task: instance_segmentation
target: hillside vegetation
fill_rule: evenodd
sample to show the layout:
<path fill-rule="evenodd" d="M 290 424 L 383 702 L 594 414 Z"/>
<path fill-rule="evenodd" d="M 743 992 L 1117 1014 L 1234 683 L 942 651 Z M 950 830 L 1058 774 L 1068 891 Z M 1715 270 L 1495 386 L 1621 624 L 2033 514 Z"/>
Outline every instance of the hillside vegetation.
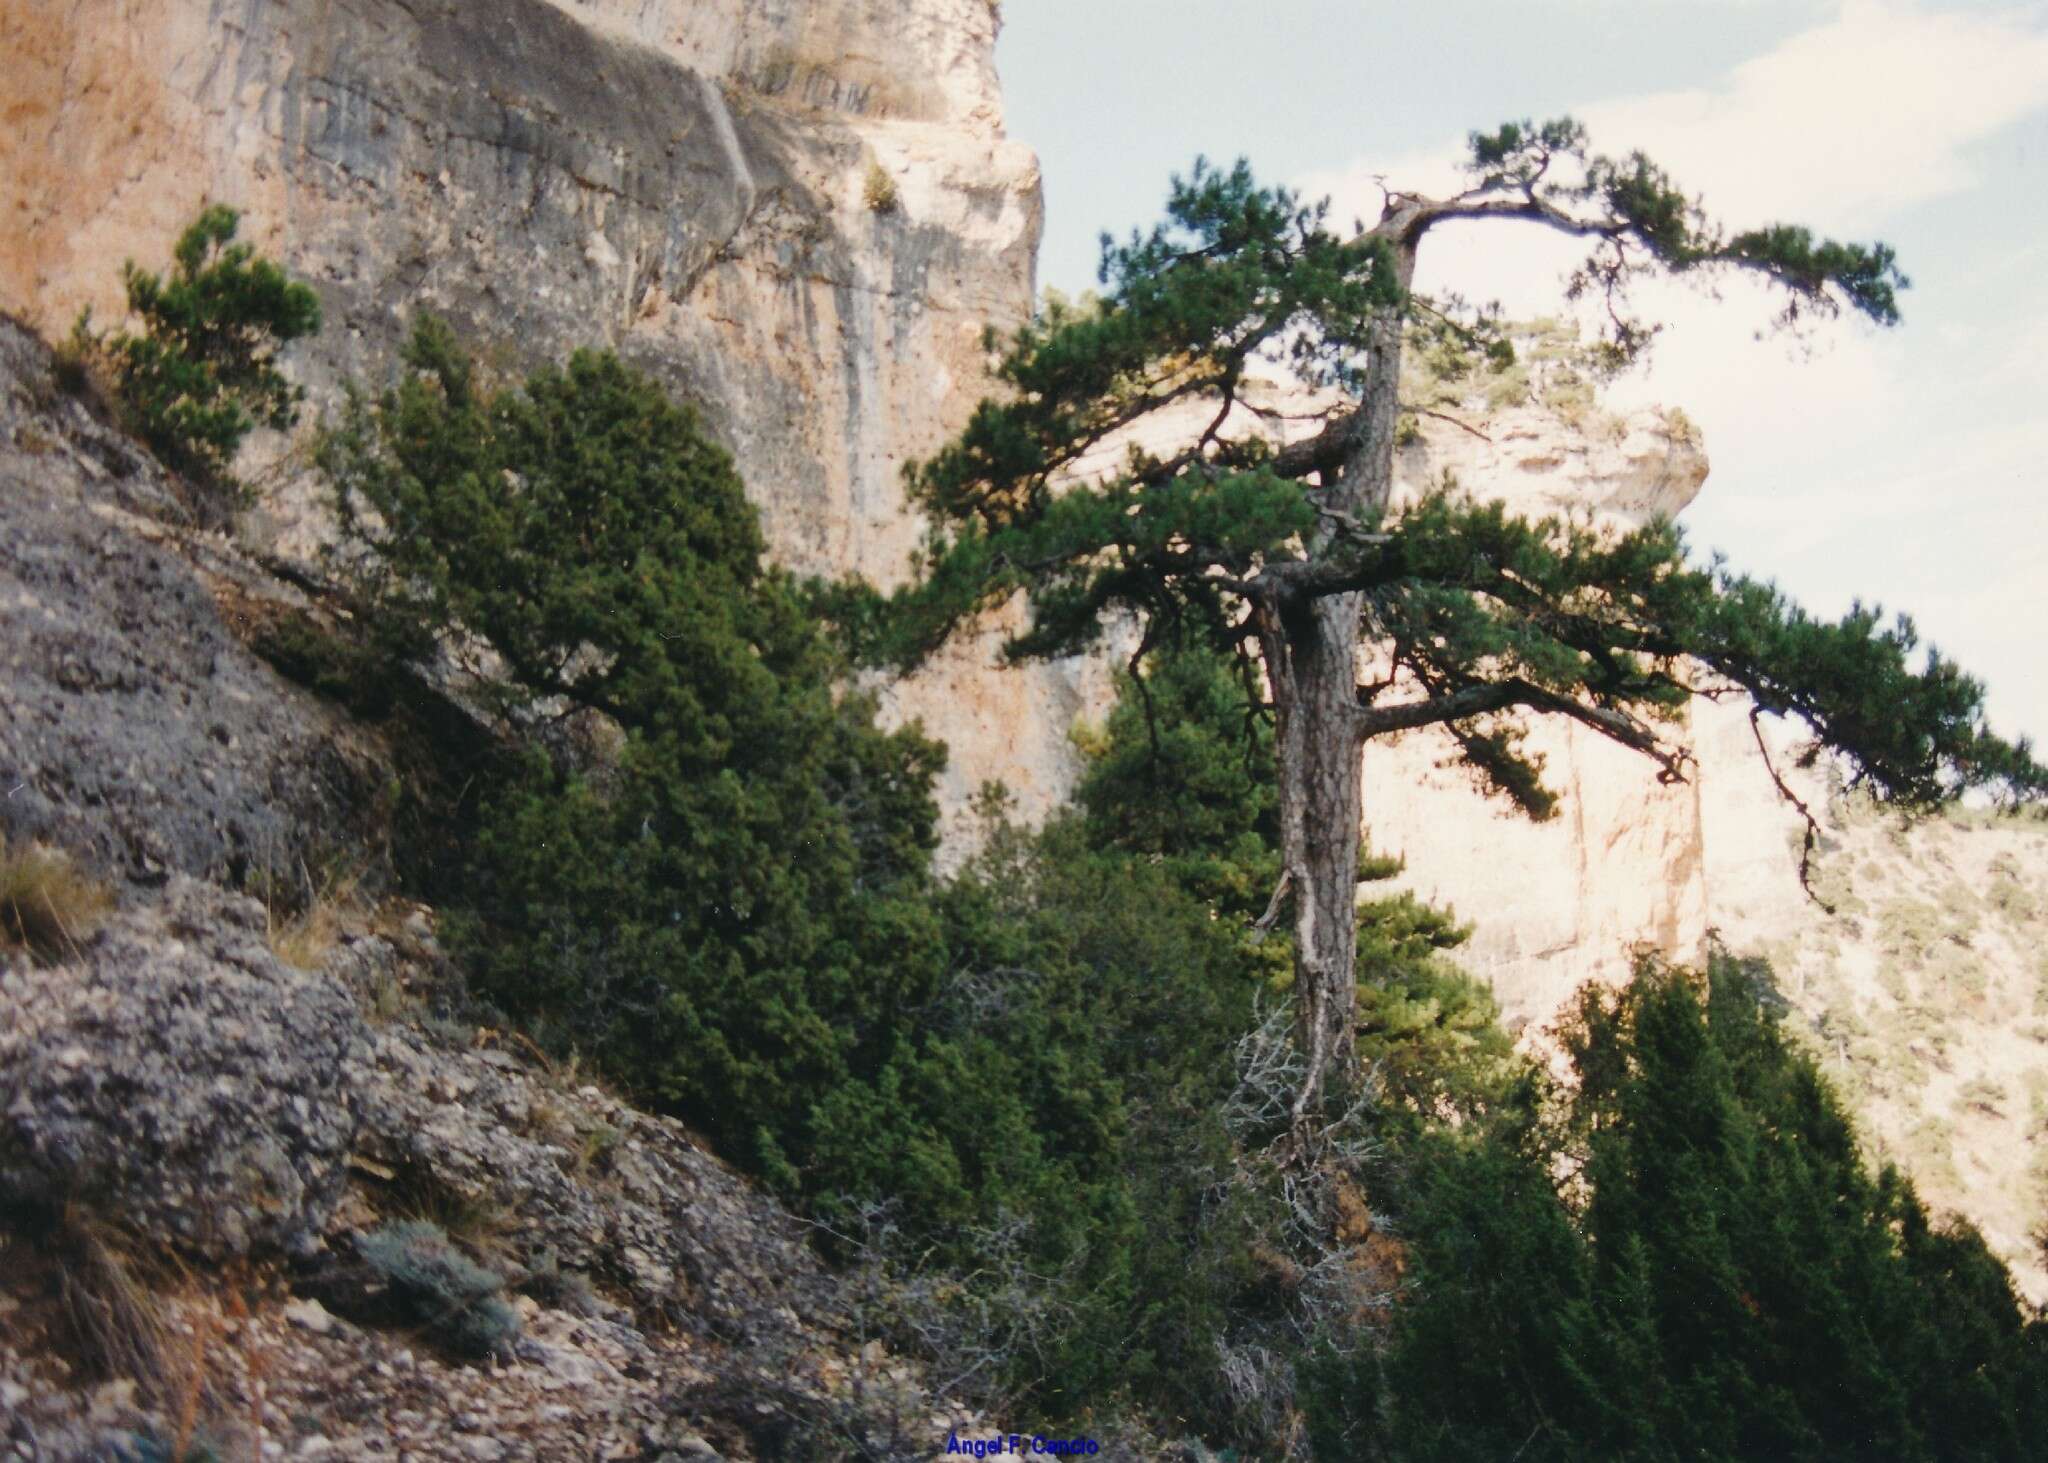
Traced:
<path fill-rule="evenodd" d="M 1454 964 L 1465 931 L 1443 911 L 1371 891 L 1397 864 L 1367 857 L 1356 931 L 1357 1057 L 1304 1126 L 1291 940 L 1264 915 L 1280 862 L 1273 737 L 1234 661 L 1191 641 L 1137 658 L 1107 719 L 1078 736 L 1088 768 L 1072 808 L 1033 830 L 989 787 L 980 853 L 951 876 L 934 868 L 938 744 L 879 724 L 822 612 L 849 599 L 775 570 L 737 473 L 690 409 L 611 354 L 585 351 L 521 379 L 493 378 L 445 325 L 420 322 L 394 381 L 362 383 L 322 433 L 318 458 L 345 533 L 325 587 L 249 631 L 271 660 L 380 751 L 376 806 L 391 846 L 359 882 L 311 879 L 302 905 L 347 886 L 376 935 L 294 947 L 296 975 L 263 953 L 278 883 L 270 865 L 224 866 L 159 896 L 138 881 L 112 931 L 55 948 L 16 917 L 3 974 L 24 1034 L 46 966 L 64 972 L 16 1057 L 48 1105 L 93 1053 L 66 1044 L 156 947 L 172 969 L 147 1009 L 185 1029 L 205 1007 L 223 1067 L 276 1071 L 292 1021 L 316 1022 L 322 1042 L 318 1183 L 281 1158 L 283 1202 L 240 1238 L 199 1220 L 207 1186 L 166 1187 L 105 1122 L 84 1138 L 16 1103 L 0 1136 L 11 1240 L 76 1277 L 85 1218 L 192 1261 L 291 1253 L 283 1281 L 369 1331 L 400 1329 L 451 1368 L 521 1364 L 520 1325 L 573 1312 L 616 1347 L 690 1320 L 701 1360 L 766 1327 L 738 1384 L 683 1384 L 673 1407 L 733 1456 L 889 1457 L 944 1449 L 920 1420 L 943 1405 L 1023 1431 L 1090 1436 L 1129 1455 L 1354 1458 L 2028 1458 L 2048 1416 L 2048 1330 L 1969 1226 L 1936 1221 L 1896 1171 L 1869 1166 L 1829 1076 L 1779 1026 L 1783 1003 L 1761 963 L 1644 969 L 1627 992 L 1588 992 L 1558 1029 L 1576 1080 L 1562 1085 L 1511 1049 L 1487 992 Z M 694 1258 L 675 1237 L 713 1210 L 762 1210 L 680 1142 L 684 1124 L 809 1223 L 812 1255 L 758 1217 L 801 1286 L 756 1279 L 745 1257 Z M 778 1316 L 815 1306 L 837 1331 L 917 1366 L 925 1411 L 793 1380 L 802 1338 Z M 1919 951 L 1899 1009 L 1973 990 L 1967 961 L 1935 965 L 1950 912 L 1871 911 L 1880 939 Z M 499 1158 L 475 1156 L 461 1125 L 519 1125 L 478 1148 L 524 1165 L 516 1216 L 475 1200 Z M 290 1133 L 291 1083 L 267 1077 L 252 1131 Z M 226 1105 L 187 1111 L 192 1150 L 223 1153 Z M 416 988 L 371 955 L 401 948 L 439 970 Z M 399 911 L 422 904 L 440 923 L 432 948 Z M 338 1197 L 367 1172 L 386 1213 Z M 190 1425 L 146 1456 L 189 1456 Z M 105 1171 L 49 1173 L 79 1152 Z"/>

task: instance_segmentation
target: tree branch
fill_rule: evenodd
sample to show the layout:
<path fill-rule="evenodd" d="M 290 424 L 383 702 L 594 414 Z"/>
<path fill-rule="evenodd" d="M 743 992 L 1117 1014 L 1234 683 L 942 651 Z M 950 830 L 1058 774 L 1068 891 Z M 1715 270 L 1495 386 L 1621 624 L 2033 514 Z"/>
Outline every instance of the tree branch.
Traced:
<path fill-rule="evenodd" d="M 1415 406 L 1408 409 L 1419 415 L 1434 418 L 1458 427 L 1491 445 L 1492 439 L 1476 428 L 1450 415 L 1432 409 Z"/>
<path fill-rule="evenodd" d="M 1475 684 L 1422 700 L 1383 707 L 1360 704 L 1359 713 L 1362 735 L 1367 738 L 1428 725 L 1462 721 L 1480 715 L 1519 707 L 1569 717 L 1660 764 L 1660 782 L 1683 782 L 1684 754 L 1664 746 L 1642 722 L 1617 709 L 1593 705 L 1518 678 L 1493 683 Z M 1358 688 L 1362 704 L 1374 688 Z"/>
<path fill-rule="evenodd" d="M 1818 843 L 1819 827 L 1817 820 L 1806 803 L 1795 794 L 1777 770 L 1761 729 L 1760 720 L 1763 710 L 1762 706 L 1752 705 L 1749 716 L 1752 733 L 1765 767 L 1779 794 L 1797 810 L 1805 824 L 1799 871 L 1801 887 L 1810 899 L 1827 913 L 1834 916 L 1837 908 L 1820 897 L 1810 882 L 1811 859 Z"/>
<path fill-rule="evenodd" d="M 1363 736 L 1367 738 L 1441 723 L 1465 720 L 1475 716 L 1506 709 L 1521 703 L 1520 688 L 1515 682 L 1469 685 L 1457 691 L 1419 701 L 1385 707 L 1359 706 L 1359 718 Z"/>
<path fill-rule="evenodd" d="M 1276 476 L 1288 479 L 1298 479 L 1312 472 L 1327 472 L 1341 466 L 1363 413 L 1355 408 L 1338 417 L 1313 437 L 1286 444 L 1276 451 L 1269 465 Z"/>

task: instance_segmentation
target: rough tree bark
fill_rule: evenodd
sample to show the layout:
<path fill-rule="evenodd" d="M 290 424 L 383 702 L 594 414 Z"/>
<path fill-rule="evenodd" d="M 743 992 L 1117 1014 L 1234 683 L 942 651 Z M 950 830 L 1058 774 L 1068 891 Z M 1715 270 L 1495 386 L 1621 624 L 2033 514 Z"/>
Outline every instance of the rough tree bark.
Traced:
<path fill-rule="evenodd" d="M 1349 1066 L 1356 1041 L 1356 901 L 1363 815 L 1362 749 L 1367 728 L 1356 694 L 1364 599 L 1359 593 L 1318 594 L 1299 577 L 1263 576 L 1255 619 L 1275 710 L 1284 878 L 1294 903 L 1296 1036 L 1309 1069 L 1292 1111 L 1297 1129 L 1319 1108 L 1327 1073 Z M 1317 494 L 1324 515 L 1308 546 L 1307 567 L 1340 561 L 1359 524 L 1376 521 L 1390 501 L 1405 311 L 1384 311 L 1371 330 L 1363 398 L 1340 422 L 1341 450 Z M 1400 285 L 1405 292 L 1412 280 L 1416 255 L 1412 210 L 1391 212 L 1377 230 L 1392 243 Z"/>

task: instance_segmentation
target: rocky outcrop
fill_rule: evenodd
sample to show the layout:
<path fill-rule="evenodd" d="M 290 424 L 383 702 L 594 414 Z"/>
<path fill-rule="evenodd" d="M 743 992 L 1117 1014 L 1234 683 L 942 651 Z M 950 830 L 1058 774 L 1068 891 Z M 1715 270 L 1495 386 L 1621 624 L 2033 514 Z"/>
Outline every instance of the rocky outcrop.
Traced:
<path fill-rule="evenodd" d="M 214 562 L 224 576 L 248 572 L 221 538 L 178 529 L 179 502 L 161 468 L 58 384 L 49 350 L 12 321 L 0 319 L 0 635 L 0 831 L 15 840 L 48 840 L 84 857 L 95 870 L 139 883 L 159 883 L 176 872 L 242 887 L 298 879 L 302 868 L 340 859 L 360 869 L 379 843 L 363 817 L 384 779 L 369 743 L 319 700 L 297 691 L 247 651 L 227 629 L 199 562 Z"/>
<path fill-rule="evenodd" d="M 218 1454 L 341 1459 L 680 1459 L 938 1455 L 953 1428 L 988 1427 L 867 1332 L 905 1303 L 892 1278 L 872 1269 L 832 1273 L 814 1255 L 806 1228 L 704 1150 L 678 1123 L 639 1112 L 510 1036 L 452 1016 L 463 997 L 422 913 L 377 930 L 357 919 L 315 971 L 288 969 L 264 946 L 262 907 L 182 877 L 139 901 L 62 964 L 0 971 L 0 1203 L 26 1201 L 59 1231 L 54 1242 L 0 1224 L 0 1434 L 56 1461 L 138 1456 L 175 1436 L 190 1397 Z M 424 1225 L 501 1282 L 518 1325 L 484 1364 L 437 1350 L 431 1336 L 378 1304 L 367 1238 L 392 1221 Z M 79 1216 L 117 1237 L 93 1242 L 160 1268 L 170 1256 L 213 1261 L 207 1273 L 142 1301 L 156 1351 L 141 1374 L 96 1387 L 58 1337 L 71 1296 L 97 1306 L 94 1275 L 36 1261 Z"/>
<path fill-rule="evenodd" d="M 412 1020 L 380 1024 L 369 1044 L 369 1064 L 353 1095 L 364 1115 L 354 1159 L 366 1192 L 394 1197 L 425 1190 L 433 1203 L 484 1218 L 501 1242 L 531 1261 L 544 1256 L 565 1283 L 595 1287 L 640 1317 L 692 1324 L 708 1332 L 740 1332 L 820 1273 L 800 1226 L 696 1145 L 677 1122 L 642 1113 L 584 1081 L 554 1081 L 538 1054 L 506 1035 L 463 1049 Z M 339 951 L 328 972 L 372 1001 L 432 981 L 432 945 L 371 935 Z"/>
<path fill-rule="evenodd" d="M 366 1035 L 352 1000 L 331 979 L 286 968 L 267 947 L 263 906 L 180 875 L 148 906 L 126 911 L 67 960 L 45 969 L 19 958 L 0 975 L 0 1195 L 55 1208 L 71 1202 L 120 1216 L 124 1227 L 170 1250 L 217 1262 L 266 1251 L 305 1256 L 315 1251 L 340 1195 L 358 1120 Z"/>

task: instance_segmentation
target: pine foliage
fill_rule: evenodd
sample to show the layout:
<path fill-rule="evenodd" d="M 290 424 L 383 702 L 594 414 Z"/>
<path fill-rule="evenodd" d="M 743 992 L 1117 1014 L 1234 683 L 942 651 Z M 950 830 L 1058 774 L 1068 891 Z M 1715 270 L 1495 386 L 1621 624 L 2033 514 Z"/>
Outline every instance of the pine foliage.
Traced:
<path fill-rule="evenodd" d="M 293 425 L 304 393 L 278 370 L 277 355 L 285 345 L 319 331 L 322 313 L 316 293 L 236 239 L 240 221 L 237 211 L 222 204 L 206 208 L 177 241 L 168 277 L 127 262 L 123 272 L 128 307 L 140 330 L 93 338 L 83 317 L 77 335 L 111 358 L 115 391 L 140 435 L 164 463 L 208 488 L 233 488 L 229 467 L 246 436 L 259 425 L 281 430 Z"/>
<path fill-rule="evenodd" d="M 2027 1322 L 2004 1269 L 1967 1225 L 1936 1225 L 1897 1172 L 1869 1173 L 1843 1111 L 1810 1059 L 1790 1045 L 1767 1008 L 1768 972 L 1719 955 L 1705 977 L 1652 964 L 1622 992 L 1588 988 L 1561 1031 L 1578 1083 L 1549 1115 L 1533 1102 L 1475 1129 L 1439 1131 L 1417 1151 L 1409 1229 L 1418 1290 L 1402 1314 L 1382 1380 L 1387 1452 L 1397 1458 L 1527 1457 L 2019 1459 L 2030 1455 L 2048 1390 L 2043 1325 Z"/>
<path fill-rule="evenodd" d="M 1331 512 L 1320 494 L 1364 434 L 1394 429 L 1360 414 L 1375 321 L 1407 320 L 1449 349 L 1513 360 L 1499 321 L 1402 288 L 1381 228 L 1343 237 L 1301 196 L 1201 162 L 1171 187 L 1164 223 L 1119 245 L 1105 240 L 1102 295 L 1082 307 L 1055 300 L 1002 346 L 997 385 L 955 441 L 906 471 L 910 494 L 932 516 L 916 582 L 888 597 L 845 591 L 820 601 L 868 658 L 913 663 L 970 618 L 1021 594 L 1031 613 L 1007 647 L 1019 659 L 1085 651 L 1113 624 L 1137 622 L 1149 647 L 1197 639 L 1227 649 L 1254 639 L 1256 605 L 1283 619 L 1326 595 L 1357 595 L 1364 635 L 1388 656 L 1389 674 L 1359 691 L 1368 737 L 1439 722 L 1482 784 L 1539 818 L 1556 802 L 1521 742 L 1528 716 L 1566 716 L 1658 760 L 1668 777 L 1683 776 L 1686 753 L 1673 716 L 1692 694 L 1746 693 L 1767 714 L 1796 717 L 1877 795 L 1917 809 L 1978 785 L 2010 798 L 2040 796 L 2048 781 L 2027 745 L 1999 740 L 1984 723 L 1981 685 L 1938 654 L 1921 655 L 1912 623 L 1860 604 L 1836 621 L 1815 620 L 1770 586 L 1689 557 L 1681 534 L 1665 523 L 1618 535 L 1563 521 L 1524 522 L 1443 494 L 1382 523 Z M 1727 233 L 1648 159 L 1590 154 L 1581 128 L 1567 121 L 1474 135 L 1472 190 L 1437 203 L 1393 194 L 1389 219 L 1523 219 L 1588 238 L 1593 251 L 1566 291 L 1607 295 L 1614 332 L 1604 348 L 1610 365 L 1635 357 L 1654 330 L 1625 311 L 1629 283 L 1647 273 L 1749 272 L 1776 288 L 1793 320 L 1846 311 L 1891 324 L 1904 281 L 1888 248 L 1819 241 L 1797 227 Z M 1331 390 L 1318 433 L 1305 439 L 1246 388 L 1262 371 Z M 1190 404 L 1189 424 L 1117 455 L 1101 450 L 1127 428 Z"/>

